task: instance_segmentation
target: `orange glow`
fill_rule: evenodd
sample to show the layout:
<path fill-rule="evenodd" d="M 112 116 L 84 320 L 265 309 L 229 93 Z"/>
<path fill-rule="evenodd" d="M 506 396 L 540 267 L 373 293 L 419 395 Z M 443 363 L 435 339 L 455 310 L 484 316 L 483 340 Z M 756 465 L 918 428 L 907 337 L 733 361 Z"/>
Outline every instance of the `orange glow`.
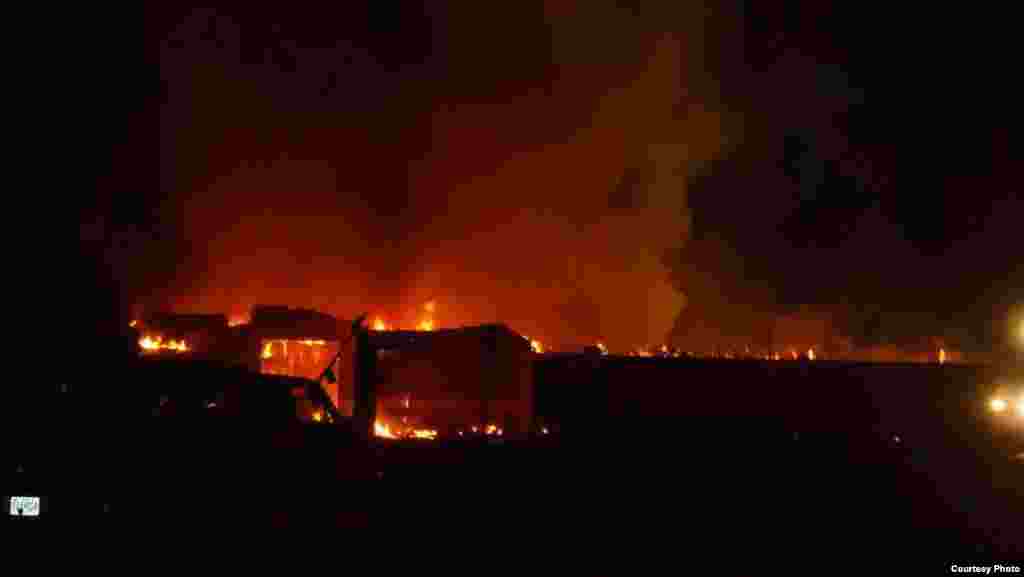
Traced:
<path fill-rule="evenodd" d="M 601 342 L 597 342 L 599 343 L 596 343 L 597 348 L 599 349 L 602 355 L 608 355 L 608 350 L 605 345 Z"/>
<path fill-rule="evenodd" d="M 938 356 L 940 365 L 941 364 L 945 364 L 946 360 L 946 352 L 944 348 L 940 348 L 939 350 L 939 354 Z"/>
<path fill-rule="evenodd" d="M 663 344 L 660 348 L 660 352 L 665 355 L 667 355 L 669 354 L 669 350 L 667 346 Z"/>
<path fill-rule="evenodd" d="M 261 354 L 261 358 L 265 360 L 273 358 L 272 346 L 272 342 L 266 342 L 263 347 L 262 353 Z"/>
<path fill-rule="evenodd" d="M 161 336 L 152 337 L 147 334 L 138 341 L 139 346 L 145 351 L 152 352 L 163 350 L 178 352 L 186 352 L 190 350 L 184 340 L 169 340 L 165 342 Z"/>
<path fill-rule="evenodd" d="M 309 339 L 301 341 L 302 343 L 308 346 L 322 346 L 326 345 L 326 341 L 322 340 L 312 340 Z"/>
<path fill-rule="evenodd" d="M 791 350 L 791 356 L 793 360 L 798 360 L 799 357 L 797 352 L 795 350 Z"/>
<path fill-rule="evenodd" d="M 312 420 L 317 423 L 322 422 L 323 418 L 323 415 L 321 411 L 315 411 L 312 415 Z"/>
<path fill-rule="evenodd" d="M 136 320 L 132 320 L 129 324 L 130 327 L 132 328 L 136 328 L 138 325 L 138 321 Z"/>
<path fill-rule="evenodd" d="M 530 340 L 530 345 L 533 352 L 539 354 L 544 352 L 544 348 L 541 342 L 537 340 Z"/>
<path fill-rule="evenodd" d="M 807 355 L 809 360 L 813 361 L 816 359 L 815 352 L 813 348 L 811 348 L 810 350 L 809 348 Z"/>
<path fill-rule="evenodd" d="M 434 323 L 432 319 L 426 319 L 422 321 L 417 325 L 417 330 L 422 331 L 434 331 Z"/>
<path fill-rule="evenodd" d="M 433 301 L 428 301 L 424 306 L 424 310 L 428 313 L 433 314 L 436 310 L 436 302 L 432 300 Z"/>
<path fill-rule="evenodd" d="M 382 318 L 378 317 L 374 321 L 373 325 L 372 330 L 377 331 L 388 331 L 389 327 Z"/>
<path fill-rule="evenodd" d="M 228 322 L 229 327 L 236 327 L 250 323 L 248 317 L 241 315 L 231 316 Z"/>

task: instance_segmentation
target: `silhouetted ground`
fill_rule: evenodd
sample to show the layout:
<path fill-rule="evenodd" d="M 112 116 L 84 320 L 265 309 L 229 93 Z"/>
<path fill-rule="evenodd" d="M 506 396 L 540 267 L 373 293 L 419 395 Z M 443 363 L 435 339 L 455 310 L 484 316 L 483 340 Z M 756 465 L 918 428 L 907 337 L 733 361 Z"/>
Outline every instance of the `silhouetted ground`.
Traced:
<path fill-rule="evenodd" d="M 335 527 L 368 527 L 401 536 L 403 532 L 460 535 L 514 532 L 528 545 L 531 536 L 581 534 L 665 539 L 699 557 L 704 546 L 730 547 L 737 552 L 767 548 L 784 557 L 826 552 L 841 554 L 845 564 L 881 559 L 887 551 L 915 567 L 947 568 L 950 562 L 1017 560 L 1024 552 L 1020 519 L 1024 518 L 1024 462 L 1011 460 L 1015 447 L 986 430 L 984 416 L 973 408 L 978 392 L 950 393 L 959 386 L 886 390 L 868 395 L 864 386 L 816 396 L 830 401 L 782 412 L 765 395 L 735 379 L 731 395 L 706 390 L 701 396 L 731 397 L 733 404 L 702 412 L 689 404 L 649 411 L 637 403 L 626 409 L 564 413 L 561 434 L 522 440 L 427 443 L 380 441 L 369 447 L 343 431 L 321 426 L 272 425 L 245 418 L 189 420 L 91 418 L 86 410 L 62 420 L 22 419 L 19 431 L 4 430 L 8 443 L 0 485 L 6 494 L 24 491 L 49 496 L 49 511 L 37 522 L 12 521 L 21 529 L 74 526 L 127 528 L 188 523 L 209 527 L 278 526 L 301 530 Z M 841 383 L 850 374 L 817 373 Z M 25 466 L 26 473 L 10 472 L 13 461 Z M 598 404 L 579 396 L 582 408 Z M 901 370 L 899 383 L 914 374 Z"/>

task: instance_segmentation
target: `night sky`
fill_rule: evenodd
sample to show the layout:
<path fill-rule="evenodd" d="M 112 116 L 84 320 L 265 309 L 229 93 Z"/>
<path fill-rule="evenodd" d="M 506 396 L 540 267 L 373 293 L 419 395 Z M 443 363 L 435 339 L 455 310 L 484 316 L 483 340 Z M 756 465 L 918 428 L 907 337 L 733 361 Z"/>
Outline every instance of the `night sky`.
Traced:
<path fill-rule="evenodd" d="M 497 321 L 556 346 L 604 340 L 619 350 L 661 341 L 752 340 L 773 317 L 809 306 L 832 315 L 845 333 L 862 343 L 911 343 L 935 335 L 969 350 L 1002 346 L 1009 310 L 1024 300 L 1019 226 L 1024 220 L 1014 18 L 1009 14 L 918 11 L 877 3 L 737 3 L 669 9 L 662 1 L 625 6 L 606 1 L 419 4 L 378 0 L 371 3 L 199 9 L 153 5 L 127 19 L 135 24 L 69 58 L 88 67 L 74 73 L 82 112 L 68 147 L 78 146 L 96 177 L 96 194 L 82 197 L 80 250 L 101 281 L 91 295 L 116 295 L 123 320 L 129 306 L 240 313 L 259 303 L 315 307 L 347 318 L 365 310 L 401 324 L 414 323 L 424 302 L 433 300 L 442 326 Z"/>

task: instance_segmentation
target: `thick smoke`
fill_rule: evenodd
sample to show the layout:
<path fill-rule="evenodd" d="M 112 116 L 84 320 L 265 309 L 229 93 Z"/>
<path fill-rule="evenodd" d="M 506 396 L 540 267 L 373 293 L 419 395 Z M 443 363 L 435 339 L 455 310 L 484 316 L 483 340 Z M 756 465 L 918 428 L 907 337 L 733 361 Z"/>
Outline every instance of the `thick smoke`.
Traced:
<path fill-rule="evenodd" d="M 691 73 L 702 33 L 697 19 L 674 19 L 679 25 L 664 27 L 665 13 L 626 12 L 597 3 L 585 7 L 544 11 L 525 6 L 487 20 L 467 5 L 425 20 L 399 23 L 407 51 L 396 51 L 390 38 L 363 37 L 346 43 L 294 23 L 270 24 L 250 15 L 193 12 L 173 28 L 161 50 L 168 95 L 163 115 L 165 191 L 178 199 L 172 210 L 184 220 L 190 252 L 178 256 L 179 282 L 154 291 L 149 306 L 170 305 L 183 310 L 242 310 L 261 301 L 313 306 L 345 316 L 365 309 L 403 325 L 415 324 L 428 300 L 437 301 L 436 320 L 442 325 L 500 321 L 558 347 L 603 340 L 619 350 L 662 341 L 687 299 L 665 266 L 665 256 L 684 247 L 689 233 L 688 180 L 696 168 L 720 153 L 721 117 L 702 97 L 704 80 Z"/>

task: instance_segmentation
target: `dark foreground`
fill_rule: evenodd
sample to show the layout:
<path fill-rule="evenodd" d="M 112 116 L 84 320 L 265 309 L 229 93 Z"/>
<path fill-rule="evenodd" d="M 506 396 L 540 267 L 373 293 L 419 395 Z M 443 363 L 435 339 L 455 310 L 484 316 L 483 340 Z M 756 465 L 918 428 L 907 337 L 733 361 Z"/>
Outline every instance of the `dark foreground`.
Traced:
<path fill-rule="evenodd" d="M 0 469 L 0 495 L 42 495 L 43 513 L 33 520 L 2 516 L 7 528 L 19 531 L 185 527 L 211 530 L 284 526 L 304 532 L 339 527 L 372 529 L 374 535 L 449 538 L 514 536 L 518 548 L 590 538 L 655 538 L 681 561 L 733 561 L 765 550 L 789 560 L 826 553 L 842 570 L 861 563 L 890 574 L 897 560 L 916 572 L 948 571 L 950 564 L 1021 564 L 1024 550 L 1024 461 L 1014 457 L 1024 450 L 1024 427 L 998 428 L 984 409 L 986 376 L 962 369 L 761 367 L 741 364 L 649 364 L 599 366 L 577 382 L 538 378 L 538 387 L 560 394 L 543 399 L 538 416 L 561 433 L 518 440 L 427 443 L 380 441 L 368 444 L 340 426 L 267 421 L 269 412 L 243 399 L 241 416 L 167 419 L 119 408 L 126 388 L 111 388 L 117 395 L 25 399 L 5 414 Z M 175 384 L 224 378 L 219 372 L 171 379 Z M 722 558 L 723 548 L 738 559 Z M 269 391 L 267 382 L 251 390 Z"/>
<path fill-rule="evenodd" d="M 1022 553 L 1024 462 L 1014 462 L 1006 452 L 932 447 L 914 442 L 807 433 L 797 438 L 787 430 L 745 427 L 740 423 L 663 423 L 640 434 L 600 435 L 452 445 L 338 443 L 337 432 L 322 428 L 280 434 L 242 428 L 142 429 L 123 431 L 107 428 L 26 443 L 5 453 L 5 465 L 15 461 L 23 471 L 5 470 L 1 479 L 4 495 L 27 493 L 47 496 L 42 516 L 34 520 L 8 519 L 8 528 L 28 531 L 69 526 L 128 528 L 182 523 L 199 527 L 279 526 L 303 530 L 331 527 L 371 527 L 391 532 L 521 532 L 526 535 L 550 532 L 635 536 L 649 534 L 690 546 L 727 543 L 853 553 L 862 558 L 893 552 L 904 558 L 947 561 L 1016 559 Z"/>

